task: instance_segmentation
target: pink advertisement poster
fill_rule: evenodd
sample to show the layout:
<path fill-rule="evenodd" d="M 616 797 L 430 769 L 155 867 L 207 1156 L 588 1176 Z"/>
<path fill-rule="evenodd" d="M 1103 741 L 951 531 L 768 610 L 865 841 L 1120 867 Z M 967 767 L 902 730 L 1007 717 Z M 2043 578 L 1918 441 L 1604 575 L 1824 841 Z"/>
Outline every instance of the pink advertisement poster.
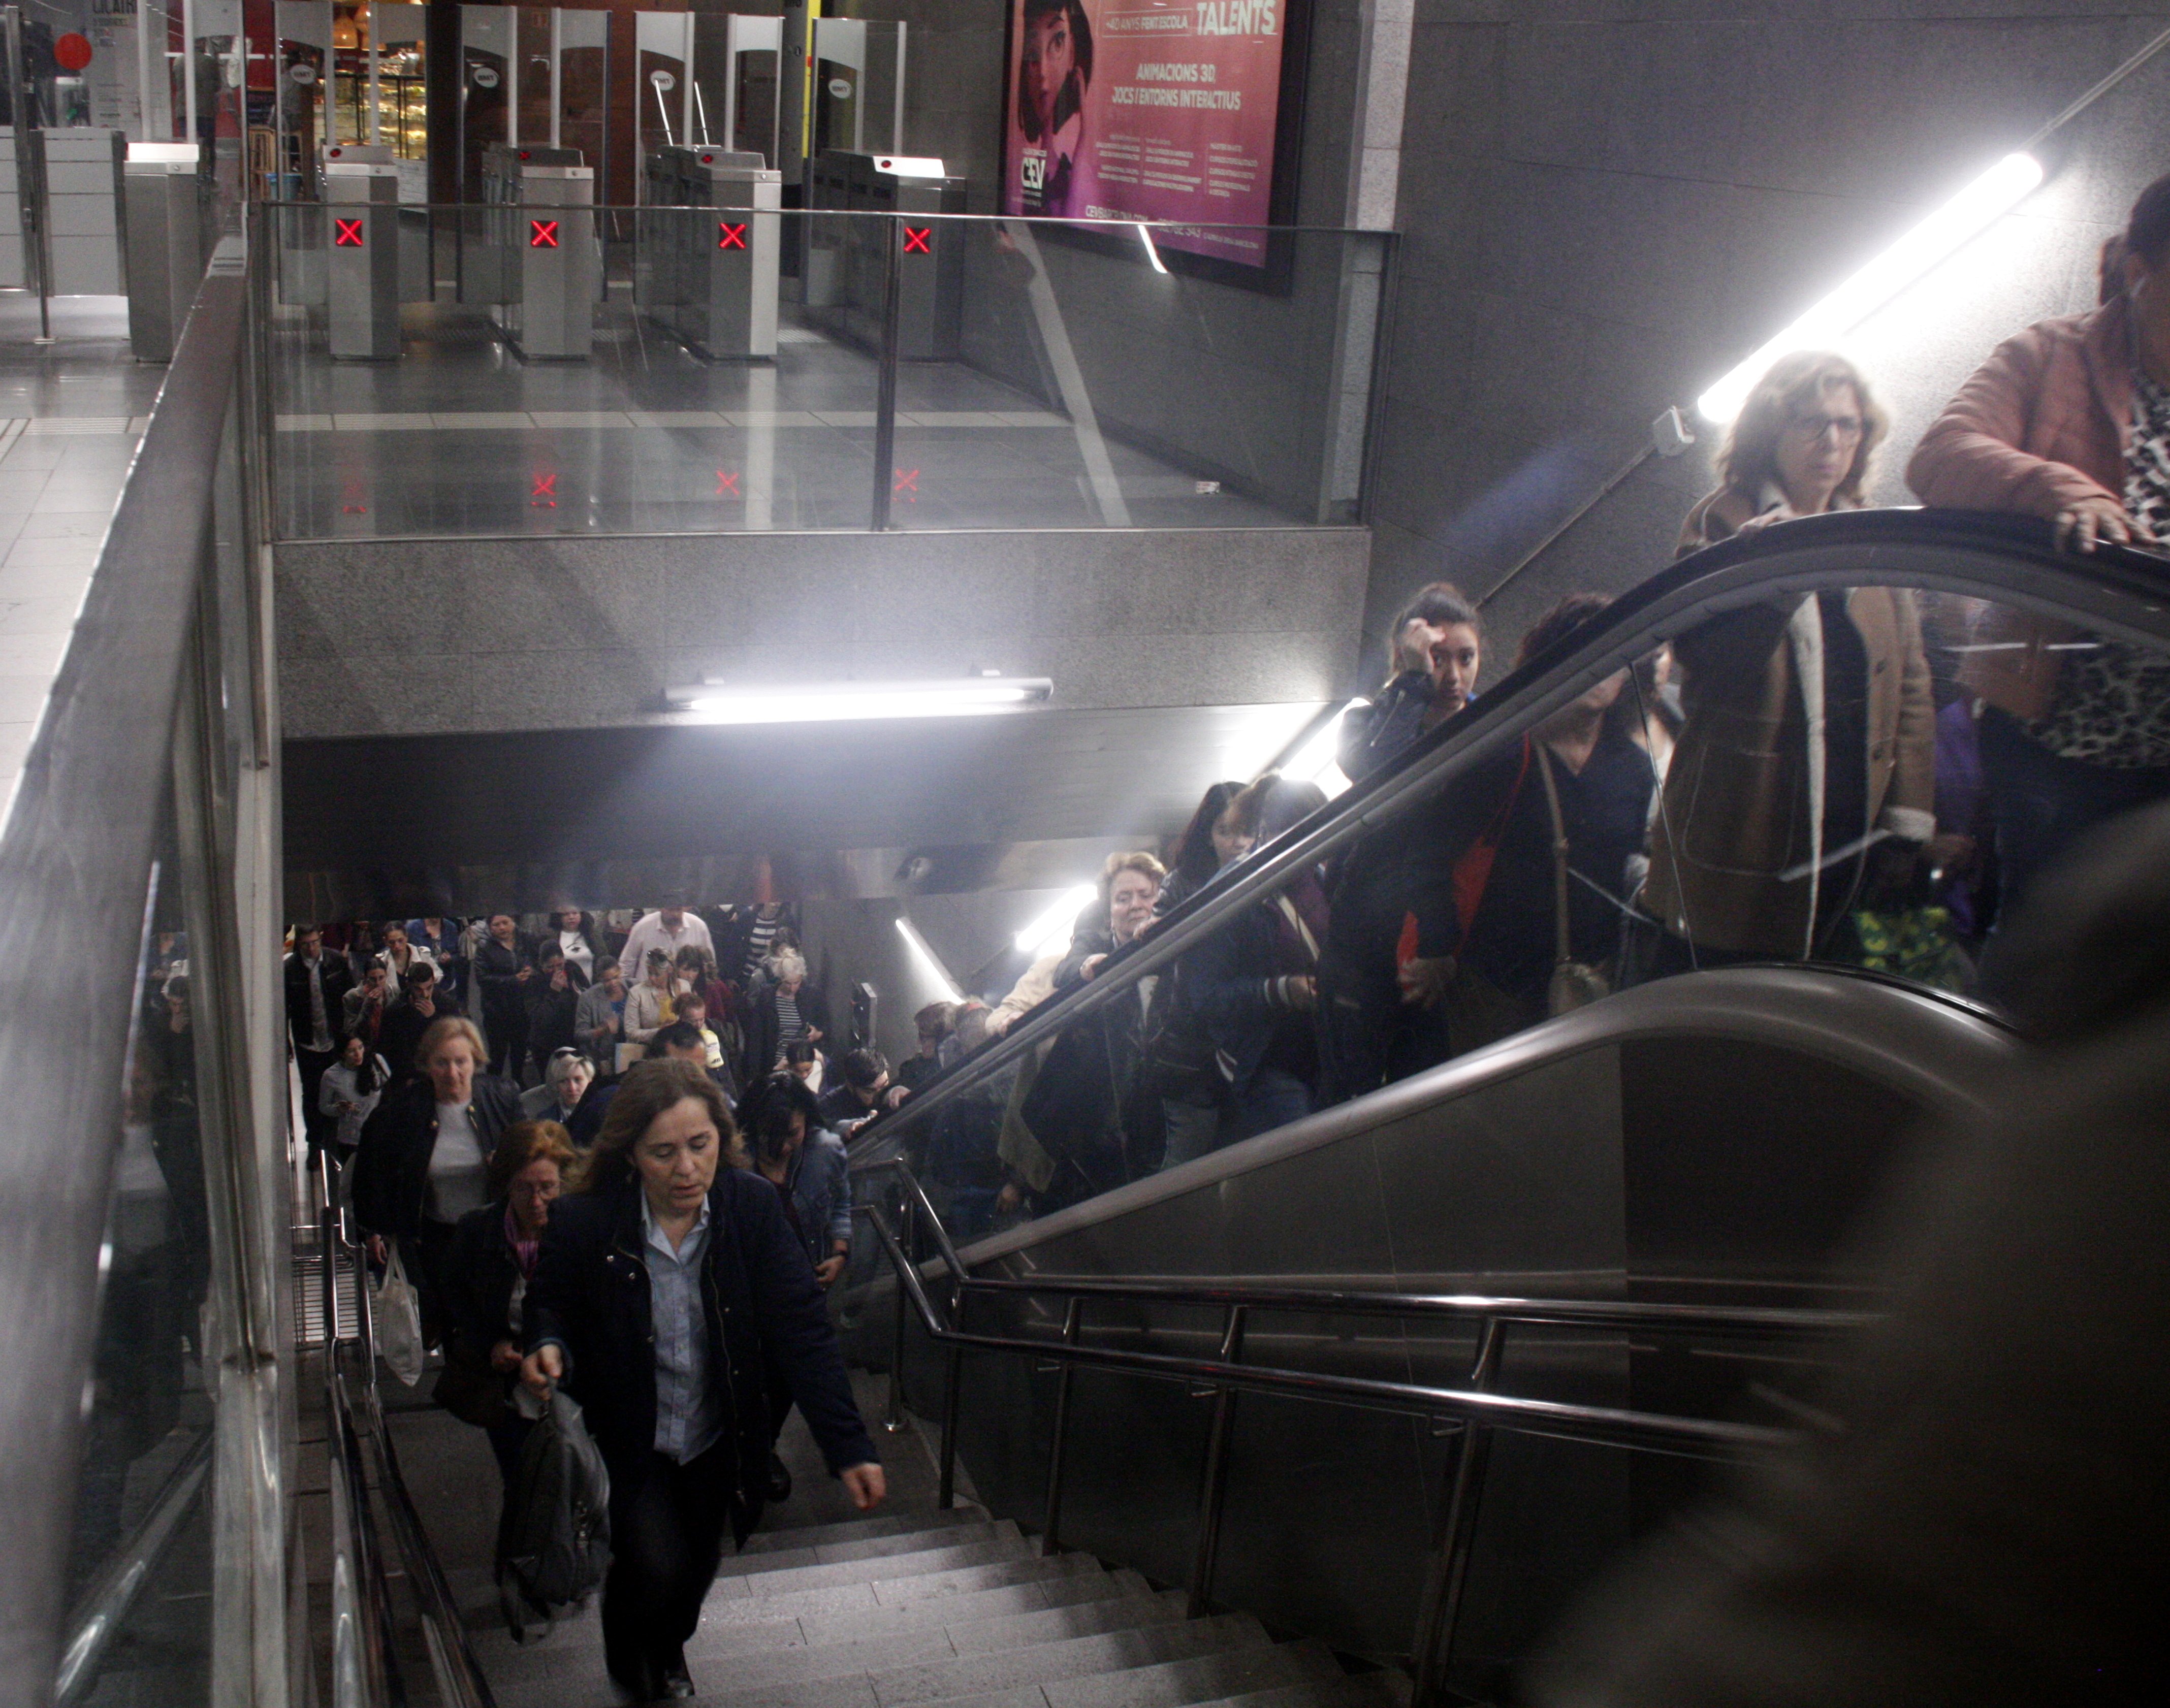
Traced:
<path fill-rule="evenodd" d="M 1269 222 L 1288 0 L 1013 0 L 1002 211 L 1013 215 L 1196 222 L 1196 229 L 1155 234 L 1160 245 L 1259 265 L 1266 250 L 1259 233 L 1205 229 L 1211 226 L 1263 226 Z"/>

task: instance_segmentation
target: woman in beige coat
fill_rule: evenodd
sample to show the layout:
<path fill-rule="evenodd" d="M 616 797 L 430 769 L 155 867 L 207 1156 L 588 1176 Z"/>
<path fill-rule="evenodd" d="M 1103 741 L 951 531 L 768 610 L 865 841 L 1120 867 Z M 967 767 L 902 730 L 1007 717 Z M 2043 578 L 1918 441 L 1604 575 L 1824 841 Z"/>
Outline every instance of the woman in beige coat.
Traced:
<path fill-rule="evenodd" d="M 1915 599 L 1906 589 L 1868 586 L 1769 600 L 1711 620 L 1674 638 L 1686 716 L 1650 835 L 1651 865 L 1641 905 L 1665 927 L 1652 970 L 1663 973 L 1743 958 L 1852 958 L 1846 924 L 1866 879 L 1896 876 L 1934 834 L 1934 707 Z M 1860 374 L 1841 356 L 1809 352 L 1782 358 L 1751 391 L 1720 457 L 1722 484 L 1690 512 L 1681 552 L 1793 518 L 1861 505 L 1868 464 L 1886 424 Z"/>

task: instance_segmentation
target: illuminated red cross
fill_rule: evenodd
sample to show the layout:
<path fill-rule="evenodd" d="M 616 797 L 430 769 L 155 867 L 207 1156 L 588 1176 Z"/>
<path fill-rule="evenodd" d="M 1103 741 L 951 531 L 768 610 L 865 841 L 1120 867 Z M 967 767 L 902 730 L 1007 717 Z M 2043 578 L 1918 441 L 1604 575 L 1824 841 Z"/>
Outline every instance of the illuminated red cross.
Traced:
<path fill-rule="evenodd" d="M 719 249 L 744 249 L 747 247 L 745 235 L 747 228 L 745 223 L 732 223 L 719 222 L 719 236 L 718 246 Z"/>
<path fill-rule="evenodd" d="M 334 242 L 335 247 L 364 247 L 363 219 L 358 216 L 353 219 L 334 218 L 335 232 Z"/>
<path fill-rule="evenodd" d="M 559 221 L 531 219 L 531 247 L 556 248 L 559 245 Z"/>
<path fill-rule="evenodd" d="M 918 491 L 918 482 L 921 471 L 917 467 L 908 471 L 899 469 L 894 471 L 893 494 L 906 494 L 906 502 L 916 502 L 916 495 Z"/>
<path fill-rule="evenodd" d="M 905 254 L 917 253 L 931 254 L 931 227 L 905 227 L 903 230 L 903 250 Z"/>
<path fill-rule="evenodd" d="M 556 508 L 555 483 L 557 477 L 554 473 L 538 473 L 534 478 L 533 489 L 529 501 L 532 507 Z"/>
<path fill-rule="evenodd" d="M 714 495 L 740 497 L 739 473 L 719 469 L 716 472 L 717 485 Z"/>

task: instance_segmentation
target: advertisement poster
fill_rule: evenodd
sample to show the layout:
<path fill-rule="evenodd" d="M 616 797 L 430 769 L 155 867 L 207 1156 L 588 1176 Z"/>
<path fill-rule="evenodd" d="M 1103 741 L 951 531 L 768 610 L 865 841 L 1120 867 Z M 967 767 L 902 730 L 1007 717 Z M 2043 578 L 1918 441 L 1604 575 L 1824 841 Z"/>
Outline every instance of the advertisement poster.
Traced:
<path fill-rule="evenodd" d="M 1271 220 L 1288 0 L 1013 0 L 1002 211 L 1013 215 L 1196 223 L 1184 232 L 1156 232 L 1159 247 L 1262 266 L 1267 247 L 1259 232 L 1210 230 L 1211 226 L 1265 226 Z"/>

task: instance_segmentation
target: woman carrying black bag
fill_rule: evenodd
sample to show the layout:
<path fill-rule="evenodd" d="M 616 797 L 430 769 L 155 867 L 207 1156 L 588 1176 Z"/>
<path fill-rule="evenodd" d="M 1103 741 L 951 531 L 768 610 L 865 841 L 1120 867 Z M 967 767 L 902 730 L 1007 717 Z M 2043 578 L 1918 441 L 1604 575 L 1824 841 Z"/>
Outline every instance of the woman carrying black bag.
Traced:
<path fill-rule="evenodd" d="M 765 1380 L 772 1370 L 788 1385 L 829 1465 L 863 1511 L 885 1498 L 885 1479 L 856 1406 L 814 1270 L 770 1183 L 744 1169 L 735 1128 L 720 1089 L 693 1063 L 665 1059 L 638 1064 L 626 1074 L 570 1193 L 553 1208 L 525 1304 L 524 1384 L 539 1396 L 560 1380 L 580 1404 L 610 1474 L 612 1556 L 601 1610 L 608 1673 L 630 1701 L 692 1696 L 683 1652 L 719 1565 L 725 1529 L 741 1544 L 757 1523 L 765 1498 L 771 1440 Z"/>

